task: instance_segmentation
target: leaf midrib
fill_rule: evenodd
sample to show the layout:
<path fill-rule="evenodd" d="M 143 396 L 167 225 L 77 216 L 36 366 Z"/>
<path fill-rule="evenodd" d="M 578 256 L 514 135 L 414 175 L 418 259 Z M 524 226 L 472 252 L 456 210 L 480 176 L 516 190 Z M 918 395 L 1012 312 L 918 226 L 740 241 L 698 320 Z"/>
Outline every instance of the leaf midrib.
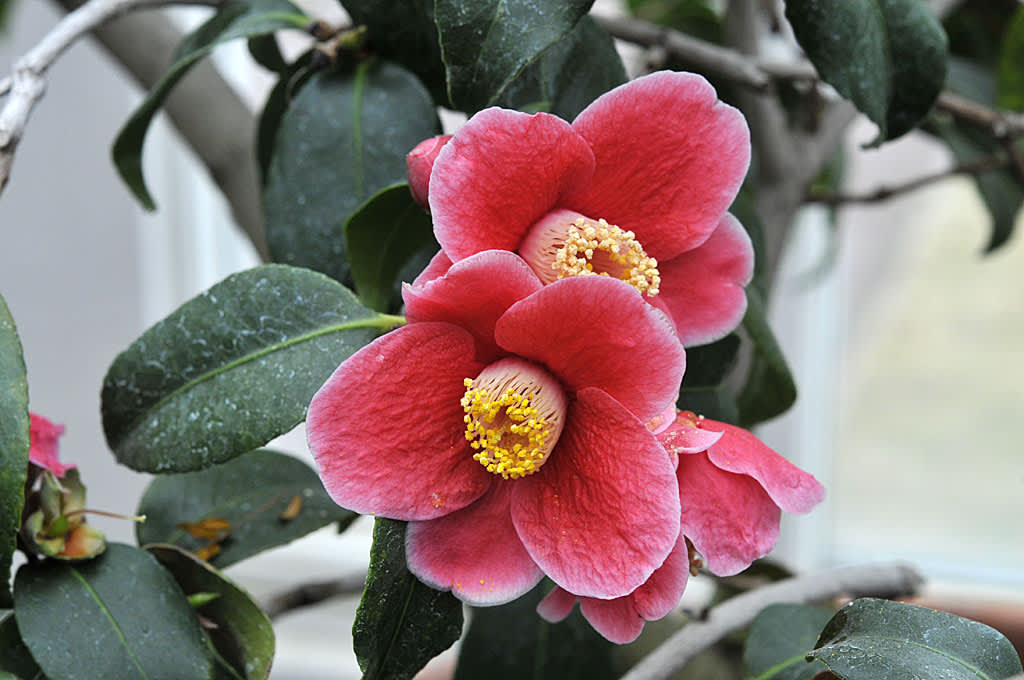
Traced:
<path fill-rule="evenodd" d="M 880 635 L 864 634 L 858 634 L 855 639 L 860 640 L 876 640 L 896 643 L 899 645 L 906 645 L 923 649 L 950 660 L 972 672 L 982 680 L 993 680 L 993 678 L 979 669 L 960 659 L 938 649 L 927 645 L 912 641 Z M 834 648 L 831 644 L 814 650 L 814 652 L 823 651 L 827 649 Z M 837 643 L 834 647 L 840 649 L 844 643 Z M 824 659 L 820 659 L 827 664 Z"/>
<path fill-rule="evenodd" d="M 72 567 L 68 570 L 82 585 L 98 606 L 113 628 L 125 650 L 143 678 L 150 680 L 150 676 L 146 673 L 138 659 L 131 648 L 123 631 L 102 599 L 76 568 Z"/>

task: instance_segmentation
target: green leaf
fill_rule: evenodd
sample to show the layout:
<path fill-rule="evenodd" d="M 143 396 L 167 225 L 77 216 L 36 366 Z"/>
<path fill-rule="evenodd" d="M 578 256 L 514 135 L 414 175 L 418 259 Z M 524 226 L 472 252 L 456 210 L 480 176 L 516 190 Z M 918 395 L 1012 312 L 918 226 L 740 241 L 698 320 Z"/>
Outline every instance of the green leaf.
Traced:
<path fill-rule="evenodd" d="M 495 102 L 502 91 L 523 69 L 549 47 L 568 34 L 589 10 L 594 0 L 567 0 L 555 3 L 537 2 L 533 0 L 480 0 L 470 3 L 459 0 L 435 0 L 435 20 L 437 24 L 442 56 L 446 69 L 449 98 L 455 108 L 471 113 Z"/>
<path fill-rule="evenodd" d="M 269 674 L 275 647 L 274 633 L 268 618 L 252 599 L 250 595 L 215 569 L 193 555 L 175 546 L 165 545 L 151 545 L 146 548 L 175 579 L 187 595 L 195 593 L 215 593 L 220 596 L 209 600 L 197 610 L 202 616 L 217 625 L 207 632 L 219 654 L 246 680 L 264 680 Z"/>
<path fill-rule="evenodd" d="M 379 518 L 375 522 L 367 582 L 353 625 L 354 650 L 365 680 L 409 680 L 432 658 L 452 645 L 461 633 L 463 621 L 462 603 L 449 593 L 436 590 L 420 582 L 407 568 L 405 556 L 405 522 Z"/>
<path fill-rule="evenodd" d="M 269 166 L 273 156 L 277 134 L 284 116 L 297 93 L 313 74 L 310 67 L 313 51 L 307 51 L 281 72 L 278 80 L 268 95 L 258 121 L 256 138 L 255 151 L 261 172 L 261 180 L 265 184 L 269 171 Z"/>
<path fill-rule="evenodd" d="M 879 134 L 873 145 L 895 138 L 913 128 L 930 110 L 945 82 L 948 55 L 946 34 L 928 4 L 919 0 L 786 0 L 786 13 L 798 41 L 823 78 L 879 126 Z"/>
<path fill-rule="evenodd" d="M 736 365 L 741 342 L 739 336 L 734 333 L 714 343 L 707 345 L 687 349 L 687 370 L 684 376 L 677 402 L 677 407 L 716 420 L 732 423 L 738 422 L 739 416 L 738 405 L 726 380 Z"/>
<path fill-rule="evenodd" d="M 239 38 L 261 35 L 288 28 L 302 29 L 311 20 L 287 0 L 234 0 L 225 5 L 210 19 L 186 37 L 175 53 L 172 63 L 167 72 L 148 94 L 120 131 L 112 149 L 113 160 L 122 178 L 142 205 L 150 210 L 156 209 L 155 203 L 145 183 L 142 165 L 142 146 L 151 121 L 175 85 L 197 61 L 218 45 Z"/>
<path fill-rule="evenodd" d="M 826 626 L 809 656 L 825 663 L 829 670 L 844 680 L 920 680 L 924 678 L 941 678 L 945 680 L 999 680 L 1022 672 L 1021 662 L 1013 646 L 1001 633 L 983 624 L 933 609 L 873 598 L 860 598 L 838 611 Z"/>
<path fill-rule="evenodd" d="M 4 299 L 0 295 L 0 608 L 10 607 L 12 602 L 9 586 L 9 577 L 13 554 L 16 548 L 25 496 L 30 444 L 30 421 L 28 407 L 28 388 L 22 348 L 14 322 Z"/>
<path fill-rule="evenodd" d="M 269 71 L 281 74 L 289 68 L 289 64 L 282 55 L 275 36 L 271 33 L 251 37 L 247 42 L 247 47 L 250 54 L 258 64 Z"/>
<path fill-rule="evenodd" d="M 101 397 L 104 432 L 117 460 L 133 469 L 157 473 L 193 471 L 223 462 L 267 443 L 302 422 L 313 394 L 345 358 L 395 324 L 396 318 L 377 315 L 361 305 L 347 289 L 321 274 L 283 265 L 265 265 L 231 276 L 185 304 L 151 328 L 116 358 L 105 378 Z"/>
<path fill-rule="evenodd" d="M 719 44 L 723 43 L 723 32 L 722 19 L 716 11 L 710 7 L 707 0 L 629 0 L 628 5 L 631 12 L 638 18 L 654 23 L 670 27 L 702 40 Z"/>
<path fill-rule="evenodd" d="M 597 97 L 627 80 L 626 73 L 611 36 L 589 16 L 584 16 L 567 36 L 550 47 L 534 62 L 528 66 L 504 89 L 496 103 L 500 106 L 522 110 L 542 102 L 544 110 L 571 121 Z"/>
<path fill-rule="evenodd" d="M 737 399 L 740 414 L 739 425 L 747 428 L 785 412 L 796 400 L 796 386 L 781 350 L 767 321 L 765 305 L 761 294 L 751 285 L 747 290 L 748 307 L 742 325 L 754 344 L 752 363 L 745 383 Z"/>
<path fill-rule="evenodd" d="M 215 518 L 226 519 L 230 527 L 228 535 L 220 544 L 221 550 L 209 560 L 218 567 L 223 568 L 263 551 L 292 541 L 333 522 L 346 525 L 357 517 L 355 513 L 337 506 L 324 489 L 315 471 L 302 461 L 288 455 L 266 450 L 257 450 L 242 455 L 232 461 L 197 472 L 161 476 L 153 479 L 141 498 L 137 513 L 146 515 L 147 521 L 136 525 L 136 536 L 140 545 L 155 543 L 171 544 L 195 552 L 210 541 L 195 538 L 178 525 L 185 523 L 194 525 Z M 301 505 L 297 514 L 288 520 L 281 517 L 297 496 Z"/>
<path fill-rule="evenodd" d="M 420 251 L 427 248 L 433 255 L 439 248 L 434 237 L 430 216 L 413 199 L 407 184 L 400 184 L 382 190 L 369 199 L 351 216 L 345 226 L 346 247 L 351 258 L 351 273 L 358 295 L 367 306 L 380 311 L 386 311 L 399 275 L 405 265 Z"/>
<path fill-rule="evenodd" d="M 197 618 L 174 578 L 147 553 L 127 545 L 110 544 L 101 557 L 84 562 L 65 562 L 49 560 L 23 566 L 17 573 L 14 595 L 17 624 L 26 646 L 47 676 L 60 680 L 163 680 L 212 678 L 215 663 Z"/>
<path fill-rule="evenodd" d="M 538 615 L 536 608 L 550 587 L 549 583 L 541 583 L 529 593 L 505 605 L 472 609 L 467 633 L 461 645 L 454 680 L 475 680 L 482 677 L 491 680 L 609 680 L 617 676 L 611 652 L 617 647 L 603 638 L 583 618 L 577 609 L 565 620 L 556 624 L 549 623 Z"/>
<path fill-rule="evenodd" d="M 751 624 L 743 653 L 743 672 L 746 680 L 810 680 L 825 668 L 818 662 L 809 663 L 805 658 L 817 641 L 819 633 L 834 614 L 833 610 L 815 606 L 784 604 L 776 604 L 763 609 Z"/>
<path fill-rule="evenodd" d="M 344 242 L 344 224 L 364 201 L 381 189 L 406 180 L 405 156 L 419 142 L 441 132 L 432 99 L 413 74 L 393 64 L 371 60 L 360 63 L 356 68 L 314 75 L 296 96 L 281 120 L 267 176 L 263 202 L 268 242 L 274 260 L 318 270 L 344 282 L 350 273 Z"/>
<path fill-rule="evenodd" d="M 13 612 L 9 613 L 0 620 L 0 680 L 7 678 L 14 678 L 18 680 L 47 680 L 21 639 Z"/>
<path fill-rule="evenodd" d="M 1024 62 L 1024 7 L 1019 7 L 1004 35 L 998 70 L 997 90 L 998 106 L 1003 109 L 1008 109 L 1018 111 L 1024 110 L 1024 71 L 1021 66 Z"/>

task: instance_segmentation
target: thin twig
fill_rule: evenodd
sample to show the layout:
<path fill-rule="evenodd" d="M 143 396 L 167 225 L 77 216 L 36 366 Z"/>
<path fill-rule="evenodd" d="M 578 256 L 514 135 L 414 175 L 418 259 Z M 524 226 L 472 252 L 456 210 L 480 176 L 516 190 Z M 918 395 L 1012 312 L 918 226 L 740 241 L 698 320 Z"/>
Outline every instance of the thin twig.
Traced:
<path fill-rule="evenodd" d="M 349 574 L 341 578 L 327 581 L 304 584 L 277 594 L 268 599 L 261 607 L 268 617 L 273 619 L 289 611 L 317 604 L 336 597 L 361 593 L 365 583 L 366 575 L 365 571 Z"/>
<path fill-rule="evenodd" d="M 868 596 L 899 597 L 914 594 L 923 582 L 922 577 L 910 566 L 902 564 L 887 564 L 839 568 L 777 582 L 734 597 L 712 609 L 705 620 L 689 623 L 631 669 L 621 680 L 663 680 L 679 670 L 693 657 L 728 634 L 749 624 L 759 612 L 769 605 L 779 603 L 806 603 L 828 600 L 841 595 L 856 597 Z"/>
<path fill-rule="evenodd" d="M 972 100 L 961 97 L 950 92 L 942 92 L 936 103 L 936 108 L 949 114 L 962 121 L 987 132 L 997 139 L 1024 136 L 1024 114 L 993 110 Z"/>

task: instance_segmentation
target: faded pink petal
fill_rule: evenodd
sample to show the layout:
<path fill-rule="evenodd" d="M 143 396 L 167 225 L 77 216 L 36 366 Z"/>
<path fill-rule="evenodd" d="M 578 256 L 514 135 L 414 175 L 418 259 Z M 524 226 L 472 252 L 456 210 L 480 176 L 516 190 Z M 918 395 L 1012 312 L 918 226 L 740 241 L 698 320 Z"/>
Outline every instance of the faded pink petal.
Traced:
<path fill-rule="evenodd" d="M 429 282 L 444 275 L 452 265 L 452 261 L 447 256 L 443 250 L 439 250 L 431 259 L 425 268 L 414 280 L 411 285 L 415 288 L 420 287 Z"/>
<path fill-rule="evenodd" d="M 473 502 L 489 488 L 495 478 L 472 458 L 472 452 L 464 436 L 463 410 L 459 401 L 465 392 L 464 379 L 478 374 L 483 365 L 474 359 L 474 338 L 463 329 L 447 323 L 420 323 L 402 327 L 362 348 L 343 363 L 313 397 L 307 417 L 308 442 L 326 489 L 338 505 L 363 514 L 374 514 L 401 520 L 424 520 L 446 515 Z"/>
<path fill-rule="evenodd" d="M 543 113 L 532 115 L 491 107 L 474 115 L 441 151 L 435 162 L 430 183 L 429 202 L 438 241 L 452 260 L 457 261 L 480 251 L 492 249 L 515 250 L 531 225 L 560 202 L 562 196 L 586 183 L 593 173 L 593 155 L 588 145 L 566 122 L 555 116 Z"/>
<path fill-rule="evenodd" d="M 677 606 L 685 590 L 689 576 L 689 555 L 684 536 L 680 533 L 675 546 L 663 565 L 656 570 L 649 579 L 632 594 L 637 613 L 643 618 L 650 621 L 657 620 L 665 616 Z"/>
<path fill-rule="evenodd" d="M 758 481 L 774 503 L 787 512 L 800 514 L 808 512 L 823 500 L 825 495 L 824 487 L 811 475 L 774 451 L 747 430 L 720 422 L 704 420 L 701 428 L 725 432 L 722 438 L 708 450 L 708 459 L 720 469 L 732 473 L 749 476 Z"/>
<path fill-rule="evenodd" d="M 513 522 L 530 555 L 546 574 L 560 586 L 578 595 L 607 599 L 623 596 L 638 587 L 662 564 L 678 538 L 678 501 L 673 464 L 644 424 L 606 393 L 590 387 L 579 391 L 575 402 L 570 404 L 565 427 L 557 446 L 540 473 L 515 481 L 511 505 Z"/>
<path fill-rule="evenodd" d="M 663 71 L 634 80 L 599 97 L 578 116 L 571 126 L 589 143 L 596 161 L 593 179 L 557 204 L 634 232 L 649 255 L 663 261 L 698 246 L 708 238 L 735 197 L 748 168 L 750 157 L 749 131 L 741 112 L 717 100 L 713 87 L 700 75 Z"/>
<path fill-rule="evenodd" d="M 671 454 L 692 454 L 706 451 L 714 444 L 722 438 L 723 432 L 703 429 L 697 426 L 696 417 L 688 418 L 693 413 L 686 411 L 680 413 L 676 420 L 667 428 L 658 434 L 659 443 Z"/>
<path fill-rule="evenodd" d="M 43 416 L 30 412 L 30 442 L 29 459 L 32 464 L 49 471 L 58 477 L 63 477 L 67 470 L 76 467 L 75 464 L 62 464 L 59 459 L 59 445 L 58 440 L 65 432 L 65 426 L 55 424 Z"/>
<path fill-rule="evenodd" d="M 665 410 L 676 399 L 685 364 L 685 353 L 668 321 L 663 314 L 646 304 L 641 296 L 628 284 L 608 277 L 584 276 L 566 278 L 548 285 L 512 306 L 497 322 L 494 335 L 498 345 L 506 350 L 545 365 L 570 390 L 599 387 L 644 421 L 649 420 Z"/>
<path fill-rule="evenodd" d="M 439 153 L 445 144 L 451 139 L 451 135 L 441 135 L 430 138 L 419 143 L 406 157 L 409 188 L 415 201 L 425 208 L 429 208 L 428 201 L 428 195 L 429 181 L 433 165 Z"/>
<path fill-rule="evenodd" d="M 537 611 L 540 616 L 551 623 L 556 623 L 565 619 L 571 612 L 577 600 L 576 596 L 560 587 L 556 585 L 547 596 L 538 604 Z"/>
<path fill-rule="evenodd" d="M 580 598 L 580 611 L 586 619 L 599 633 L 612 642 L 619 644 L 626 644 L 634 641 L 643 630 L 644 620 L 637 612 L 632 598 L 627 596 L 609 600 L 590 598 Z"/>
<path fill-rule="evenodd" d="M 681 508 L 681 532 L 690 539 L 704 558 L 710 571 L 719 576 L 733 575 L 748 567 L 752 561 L 766 555 L 774 546 L 778 536 L 781 511 L 755 479 L 744 475 L 724 472 L 710 462 L 705 453 L 680 456 L 677 470 Z"/>
<path fill-rule="evenodd" d="M 741 322 L 746 309 L 746 296 L 744 288 L 750 281 L 753 273 L 753 250 L 749 236 L 736 219 L 731 214 L 725 214 L 708 240 L 698 247 L 659 265 L 662 280 L 657 302 L 672 317 L 684 346 L 708 344 L 725 336 Z"/>
<path fill-rule="evenodd" d="M 513 526 L 508 504 L 513 486 L 499 483 L 498 477 L 490 490 L 470 505 L 438 519 L 409 523 L 406 537 L 408 567 L 421 581 L 439 590 L 450 590 L 457 597 L 474 606 L 498 605 L 513 600 L 531 590 L 542 578 L 543 574 L 526 551 Z"/>
<path fill-rule="evenodd" d="M 409 322 L 442 321 L 457 325 L 473 334 L 476 341 L 478 359 L 486 363 L 494 360 L 503 353 L 495 343 L 495 322 L 511 305 L 541 288 L 541 283 L 525 262 L 519 256 L 507 251 L 493 250 L 479 253 L 452 265 L 443 276 L 418 286 L 403 285 L 403 297 L 406 308 L 406 317 Z"/>

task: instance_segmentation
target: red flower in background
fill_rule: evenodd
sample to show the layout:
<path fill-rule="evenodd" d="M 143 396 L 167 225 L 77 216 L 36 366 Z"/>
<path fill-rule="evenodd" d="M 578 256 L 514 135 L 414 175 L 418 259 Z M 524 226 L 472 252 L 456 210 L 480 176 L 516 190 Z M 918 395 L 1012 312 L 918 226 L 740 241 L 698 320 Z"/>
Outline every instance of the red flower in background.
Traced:
<path fill-rule="evenodd" d="M 30 412 L 30 444 L 29 459 L 31 463 L 41 468 L 48 470 L 58 477 L 63 477 L 67 470 L 75 467 L 74 464 L 62 464 L 59 459 L 59 445 L 58 440 L 65 430 L 64 426 L 55 424 L 46 418 Z"/>

